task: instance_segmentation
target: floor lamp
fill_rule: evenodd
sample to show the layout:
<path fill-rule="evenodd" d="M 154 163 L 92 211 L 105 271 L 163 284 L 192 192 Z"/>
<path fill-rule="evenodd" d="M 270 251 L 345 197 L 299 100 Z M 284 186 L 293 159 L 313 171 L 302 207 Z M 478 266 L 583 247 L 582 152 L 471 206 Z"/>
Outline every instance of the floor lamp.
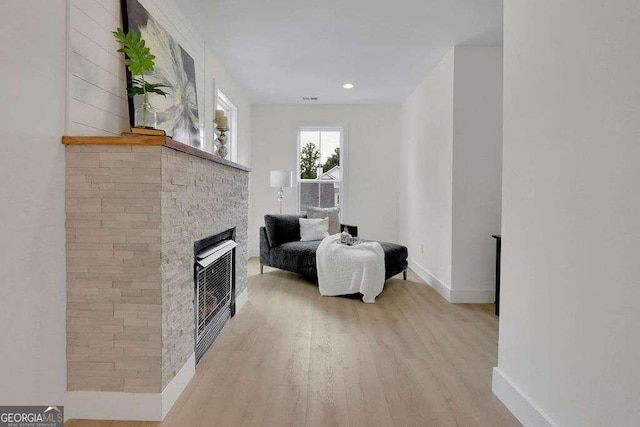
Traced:
<path fill-rule="evenodd" d="M 280 214 L 282 214 L 282 202 L 284 197 L 284 193 L 283 188 L 287 187 L 292 187 L 293 180 L 292 179 L 292 171 L 278 170 L 270 171 L 270 186 L 274 188 L 279 188 L 278 193 L 278 199 L 280 206 Z"/>

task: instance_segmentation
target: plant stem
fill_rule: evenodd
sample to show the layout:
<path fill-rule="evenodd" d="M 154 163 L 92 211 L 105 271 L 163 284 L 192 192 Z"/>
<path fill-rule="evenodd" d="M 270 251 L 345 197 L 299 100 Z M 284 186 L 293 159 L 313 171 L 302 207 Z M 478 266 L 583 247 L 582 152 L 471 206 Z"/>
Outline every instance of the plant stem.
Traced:
<path fill-rule="evenodd" d="M 147 127 L 147 113 L 148 101 L 148 97 L 146 89 L 146 82 L 144 78 L 144 74 L 141 74 L 141 79 L 143 83 L 143 127 Z"/>

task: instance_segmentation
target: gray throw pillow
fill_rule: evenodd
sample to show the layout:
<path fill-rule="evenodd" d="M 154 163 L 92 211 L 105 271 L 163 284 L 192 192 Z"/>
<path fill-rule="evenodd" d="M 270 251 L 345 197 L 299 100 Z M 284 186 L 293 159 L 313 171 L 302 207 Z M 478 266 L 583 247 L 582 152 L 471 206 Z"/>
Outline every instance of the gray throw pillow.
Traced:
<path fill-rule="evenodd" d="M 307 210 L 307 218 L 312 218 L 316 219 L 329 218 L 329 234 L 332 235 L 337 234 L 341 232 L 340 227 L 340 219 L 339 214 L 341 209 L 337 207 L 331 208 L 323 208 L 309 207 Z"/>
<path fill-rule="evenodd" d="M 299 218 L 304 218 L 304 215 L 289 215 L 283 214 L 279 215 L 275 214 L 268 214 L 264 216 L 266 233 L 270 247 L 278 246 L 284 243 L 300 240 L 300 233 Z"/>

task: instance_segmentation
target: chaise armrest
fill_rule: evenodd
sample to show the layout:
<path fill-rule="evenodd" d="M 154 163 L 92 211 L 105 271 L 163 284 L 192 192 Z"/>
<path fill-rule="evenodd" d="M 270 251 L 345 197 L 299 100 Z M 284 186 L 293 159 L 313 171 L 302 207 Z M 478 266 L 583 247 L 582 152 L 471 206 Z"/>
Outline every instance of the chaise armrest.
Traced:
<path fill-rule="evenodd" d="M 259 233 L 260 237 L 259 243 L 260 249 L 260 263 L 263 265 L 270 265 L 270 255 L 269 253 L 271 248 L 270 247 L 267 236 L 265 227 L 260 227 Z"/>

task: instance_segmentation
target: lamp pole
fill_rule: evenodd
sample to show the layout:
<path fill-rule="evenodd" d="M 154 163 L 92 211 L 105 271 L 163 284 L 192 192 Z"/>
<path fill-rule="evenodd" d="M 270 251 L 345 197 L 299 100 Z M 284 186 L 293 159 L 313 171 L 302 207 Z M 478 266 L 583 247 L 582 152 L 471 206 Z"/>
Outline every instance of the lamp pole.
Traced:
<path fill-rule="evenodd" d="M 280 212 L 278 213 L 282 214 L 282 203 L 284 198 L 284 194 L 283 187 L 279 187 L 278 194 L 278 199 L 280 210 Z"/>

